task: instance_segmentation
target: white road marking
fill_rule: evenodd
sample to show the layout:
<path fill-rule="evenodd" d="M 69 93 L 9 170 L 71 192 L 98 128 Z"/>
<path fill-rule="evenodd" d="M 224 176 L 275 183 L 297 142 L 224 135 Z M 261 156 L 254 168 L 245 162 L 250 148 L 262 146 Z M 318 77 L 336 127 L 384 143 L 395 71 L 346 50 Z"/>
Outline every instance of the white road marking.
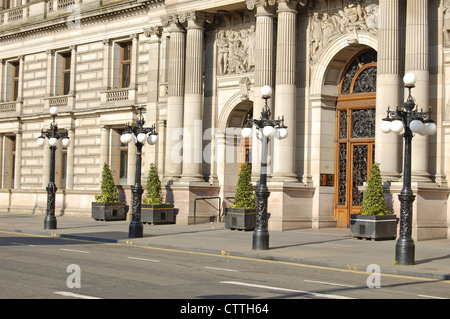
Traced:
<path fill-rule="evenodd" d="M 160 262 L 159 260 L 155 260 L 142 258 L 132 257 L 127 257 L 130 259 L 145 261 L 152 262 Z"/>
<path fill-rule="evenodd" d="M 228 269 L 224 268 L 208 267 L 206 266 L 203 268 L 207 269 L 216 270 L 223 271 L 234 272 L 238 272 L 238 270 Z"/>
<path fill-rule="evenodd" d="M 308 280 L 304 280 L 305 282 L 316 283 L 328 285 L 335 286 L 347 287 L 351 288 L 355 288 L 356 286 L 349 285 L 343 284 L 334 283 L 328 282 L 316 281 Z"/>
<path fill-rule="evenodd" d="M 90 296 L 85 295 L 77 294 L 71 292 L 67 292 L 61 291 L 59 292 L 53 292 L 56 294 L 64 296 L 77 298 L 86 299 L 100 299 L 102 298 Z"/>
<path fill-rule="evenodd" d="M 14 245 L 27 246 L 32 246 L 30 247 L 34 246 L 35 246 L 35 245 L 20 243 L 14 242 L 10 242 L 10 244 Z"/>
<path fill-rule="evenodd" d="M 237 285 L 242 286 L 272 290 L 287 292 L 294 293 L 298 293 L 312 295 L 316 297 L 334 299 L 354 299 L 354 298 L 343 296 L 331 294 L 324 294 L 305 291 L 290 289 L 263 285 L 247 283 L 232 281 L 222 281 L 219 283 Z"/>
<path fill-rule="evenodd" d="M 60 250 L 71 252 L 75 252 L 80 253 L 90 254 L 90 252 L 86 251 L 74 250 L 70 249 L 66 249 L 60 248 Z"/>
<path fill-rule="evenodd" d="M 448 298 L 440 297 L 433 296 L 427 295 L 416 295 L 419 297 L 429 298 L 436 299 L 446 299 Z"/>

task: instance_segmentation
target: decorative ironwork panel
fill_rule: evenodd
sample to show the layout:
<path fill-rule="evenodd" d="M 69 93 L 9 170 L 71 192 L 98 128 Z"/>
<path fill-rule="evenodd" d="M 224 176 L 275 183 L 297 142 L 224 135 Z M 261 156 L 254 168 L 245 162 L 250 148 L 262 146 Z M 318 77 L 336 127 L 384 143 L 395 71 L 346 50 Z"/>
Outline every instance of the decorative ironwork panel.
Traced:
<path fill-rule="evenodd" d="M 358 186 L 362 186 L 367 180 L 368 164 L 367 160 L 368 158 L 368 145 L 353 145 L 353 157 L 352 162 L 353 160 L 352 183 L 352 206 L 361 206 L 363 198 L 363 192 L 359 191 Z"/>
<path fill-rule="evenodd" d="M 353 93 L 364 93 L 375 92 L 376 90 L 376 86 L 377 70 L 376 66 L 370 66 L 363 70 L 358 76 L 354 84 L 353 91 Z"/>
<path fill-rule="evenodd" d="M 347 180 L 346 182 L 347 166 L 347 143 L 340 143 L 339 146 L 339 160 L 338 193 L 338 205 L 345 205 L 346 203 L 346 186 Z"/>
<path fill-rule="evenodd" d="M 347 138 L 347 110 L 342 110 L 340 111 L 339 124 L 339 137 L 340 139 L 344 139 Z"/>
<path fill-rule="evenodd" d="M 341 94 L 359 93 L 376 92 L 376 67 L 369 67 L 363 71 L 355 82 L 354 92 L 352 92 L 352 82 L 357 73 L 367 64 L 377 62 L 377 52 L 373 49 L 362 54 L 354 59 L 343 78 L 341 89 Z"/>
<path fill-rule="evenodd" d="M 369 109 L 362 109 L 352 110 L 351 137 L 354 138 L 375 138 L 375 108 Z"/>

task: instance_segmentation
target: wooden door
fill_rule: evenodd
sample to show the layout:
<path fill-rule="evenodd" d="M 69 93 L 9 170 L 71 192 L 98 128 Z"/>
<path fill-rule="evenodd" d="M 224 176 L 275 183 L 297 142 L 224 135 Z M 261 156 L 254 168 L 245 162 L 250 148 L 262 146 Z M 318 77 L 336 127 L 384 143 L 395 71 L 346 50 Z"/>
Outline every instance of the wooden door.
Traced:
<path fill-rule="evenodd" d="M 350 214 L 356 214 L 360 212 L 363 194 L 359 188 L 367 180 L 370 169 L 374 160 L 375 144 L 375 121 L 377 52 L 372 49 L 368 49 L 361 52 L 352 59 L 343 73 L 340 84 L 336 108 L 336 129 L 335 184 L 335 197 L 334 212 L 338 227 L 350 227 Z"/>

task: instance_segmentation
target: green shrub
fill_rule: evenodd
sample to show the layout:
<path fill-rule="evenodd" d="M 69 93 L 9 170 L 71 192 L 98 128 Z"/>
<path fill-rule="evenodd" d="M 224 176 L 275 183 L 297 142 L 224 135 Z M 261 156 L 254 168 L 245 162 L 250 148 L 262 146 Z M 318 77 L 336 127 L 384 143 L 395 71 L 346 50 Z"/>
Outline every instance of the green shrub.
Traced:
<path fill-rule="evenodd" d="M 249 163 L 245 163 L 241 168 L 241 172 L 239 174 L 239 178 L 237 183 L 237 187 L 236 191 L 234 204 L 231 208 L 246 209 L 254 209 L 256 208 L 254 187 L 251 183 L 251 166 Z"/>
<path fill-rule="evenodd" d="M 378 163 L 374 163 L 369 173 L 369 177 L 368 184 L 364 197 L 361 210 L 361 215 L 382 215 L 391 214 L 385 202 L 384 194 L 381 175 Z"/>
<path fill-rule="evenodd" d="M 113 202 L 117 202 L 119 201 L 118 196 L 118 191 L 113 178 L 111 170 L 108 164 L 104 163 L 102 174 L 101 189 L 101 194 L 99 195 L 95 195 L 95 200 L 99 203 Z"/>
<path fill-rule="evenodd" d="M 143 203 L 146 205 L 158 205 L 162 204 L 161 188 L 161 184 L 155 164 L 151 163 L 150 166 L 149 174 L 147 178 L 147 182 L 146 189 L 147 193 L 145 198 L 143 199 Z"/>

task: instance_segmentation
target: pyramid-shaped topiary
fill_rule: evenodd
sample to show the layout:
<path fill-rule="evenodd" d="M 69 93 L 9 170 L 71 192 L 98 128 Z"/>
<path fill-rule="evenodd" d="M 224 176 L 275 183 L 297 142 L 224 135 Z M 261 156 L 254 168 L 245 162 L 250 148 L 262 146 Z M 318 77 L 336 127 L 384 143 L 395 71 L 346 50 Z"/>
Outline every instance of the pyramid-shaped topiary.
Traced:
<path fill-rule="evenodd" d="M 255 196 L 254 188 L 251 182 L 251 166 L 248 162 L 242 165 L 238 180 L 237 185 L 234 204 L 231 208 L 246 209 L 256 209 Z"/>
<path fill-rule="evenodd" d="M 157 169 L 155 164 L 151 163 L 150 166 L 149 174 L 147 178 L 147 182 L 146 189 L 147 193 L 145 198 L 143 199 L 143 203 L 146 205 L 158 205 L 162 204 L 161 187 L 161 183 L 158 174 Z"/>
<path fill-rule="evenodd" d="M 378 163 L 374 163 L 370 171 L 369 176 L 368 185 L 363 199 L 361 211 L 361 215 L 384 215 L 391 214 L 385 202 L 384 194 L 381 175 Z"/>
<path fill-rule="evenodd" d="M 101 194 L 99 195 L 95 195 L 95 200 L 99 203 L 105 203 L 118 202 L 119 200 L 118 195 L 118 191 L 114 182 L 114 181 L 111 170 L 108 164 L 104 163 L 102 174 L 101 189 Z"/>

